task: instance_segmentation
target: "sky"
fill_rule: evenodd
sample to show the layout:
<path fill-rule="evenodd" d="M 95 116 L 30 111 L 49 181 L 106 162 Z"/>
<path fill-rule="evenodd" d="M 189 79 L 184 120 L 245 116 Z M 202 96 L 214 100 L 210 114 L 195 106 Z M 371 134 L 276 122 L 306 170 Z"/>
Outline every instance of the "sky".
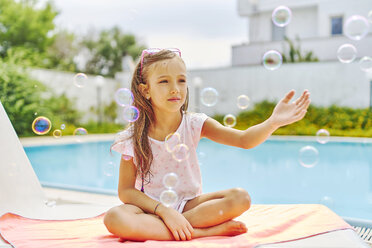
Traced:
<path fill-rule="evenodd" d="M 59 13 L 55 20 L 57 27 L 65 28 L 78 34 L 85 34 L 90 28 L 101 29 L 107 29 L 117 25 L 126 33 L 134 34 L 141 43 L 148 47 L 157 47 L 161 48 L 174 47 L 180 48 L 188 69 L 211 68 L 229 66 L 231 62 L 231 46 L 248 41 L 248 27 L 247 20 L 238 15 L 237 6 L 237 0 L 110 0 L 52 0 Z"/>

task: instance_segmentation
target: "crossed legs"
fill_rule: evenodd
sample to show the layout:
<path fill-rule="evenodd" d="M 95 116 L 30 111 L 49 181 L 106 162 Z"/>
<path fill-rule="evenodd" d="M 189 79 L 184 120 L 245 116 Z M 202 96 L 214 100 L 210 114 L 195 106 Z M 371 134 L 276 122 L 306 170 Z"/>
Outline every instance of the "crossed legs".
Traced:
<path fill-rule="evenodd" d="M 249 209 L 251 201 L 249 195 L 244 189 L 238 188 L 229 189 L 201 195 L 187 202 L 182 213 L 194 228 L 193 238 L 218 235 L 229 236 L 237 235 L 247 231 L 244 223 L 231 220 L 244 212 Z M 136 206 L 128 204 L 124 204 L 119 206 L 114 207 L 107 212 L 104 219 L 104 223 L 109 231 L 115 235 L 128 240 L 140 241 L 149 240 L 174 240 L 173 236 L 161 218 L 152 214 L 146 213 L 140 208 Z"/>

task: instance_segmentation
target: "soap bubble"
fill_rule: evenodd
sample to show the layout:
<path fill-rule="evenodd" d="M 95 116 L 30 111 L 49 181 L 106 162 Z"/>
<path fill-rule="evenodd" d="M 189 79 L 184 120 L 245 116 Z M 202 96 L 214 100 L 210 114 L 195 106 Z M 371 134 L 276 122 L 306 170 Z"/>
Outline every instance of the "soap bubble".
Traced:
<path fill-rule="evenodd" d="M 340 46 L 337 51 L 337 57 L 341 63 L 349 63 L 353 62 L 356 57 L 357 51 L 354 45 L 350 44 L 344 44 Z"/>
<path fill-rule="evenodd" d="M 119 105 L 125 107 L 123 106 L 128 106 L 132 105 L 133 101 L 134 101 L 134 97 L 132 93 L 129 89 L 125 88 L 119 88 L 115 93 L 115 100 L 117 103 Z"/>
<path fill-rule="evenodd" d="M 272 20 L 275 25 L 280 27 L 284 27 L 290 23 L 292 17 L 292 13 L 290 9 L 288 7 L 284 6 L 278 6 L 277 9 L 276 7 L 272 13 Z"/>
<path fill-rule="evenodd" d="M 372 58 L 367 56 L 364 56 L 364 57 L 360 59 L 359 64 L 361 70 L 366 72 L 368 71 L 372 71 Z"/>
<path fill-rule="evenodd" d="M 66 124 L 61 124 L 61 128 L 60 126 L 61 130 L 64 130 L 66 126 L 64 125 Z"/>
<path fill-rule="evenodd" d="M 314 167 L 317 163 L 318 161 L 318 157 L 319 153 L 317 149 L 312 146 L 305 146 L 300 149 L 299 156 L 299 161 L 302 166 L 306 168 L 310 168 Z"/>
<path fill-rule="evenodd" d="M 104 175 L 108 177 L 110 177 L 114 175 L 115 166 L 113 162 L 111 161 L 107 163 L 104 166 Z"/>
<path fill-rule="evenodd" d="M 369 30 L 369 23 L 365 17 L 358 15 L 353 15 L 346 20 L 344 27 L 344 34 L 349 38 L 353 40 L 360 40 L 364 38 L 367 34 Z"/>
<path fill-rule="evenodd" d="M 177 132 L 173 133 L 171 133 L 166 136 L 164 143 L 166 150 L 170 153 L 172 153 L 175 149 L 176 145 L 180 144 L 181 142 L 181 137 L 179 133 Z"/>
<path fill-rule="evenodd" d="M 224 125 L 228 127 L 234 127 L 236 124 L 236 118 L 235 116 L 231 114 L 228 114 L 224 116 L 223 121 Z"/>
<path fill-rule="evenodd" d="M 160 195 L 160 199 L 161 203 L 167 207 L 169 207 L 173 205 L 177 202 L 178 198 L 178 196 L 176 192 L 170 189 L 166 190 L 164 190 Z"/>
<path fill-rule="evenodd" d="M 238 96 L 237 100 L 237 104 L 238 108 L 243 109 L 249 108 L 248 107 L 250 104 L 250 98 L 248 96 L 244 95 L 239 95 L 241 96 Z"/>
<path fill-rule="evenodd" d="M 204 105 L 209 107 L 213 106 L 217 103 L 219 94 L 217 90 L 211 87 L 206 87 L 208 88 L 204 88 L 201 92 L 201 101 Z"/>
<path fill-rule="evenodd" d="M 263 57 L 263 64 L 266 69 L 271 70 L 275 70 L 279 68 L 281 66 L 282 62 L 282 56 L 278 51 L 274 50 L 270 50 L 266 52 Z"/>
<path fill-rule="evenodd" d="M 32 128 L 33 132 L 39 135 L 43 135 L 49 132 L 52 126 L 51 122 L 48 118 L 43 116 L 38 116 L 40 117 L 35 118 L 32 124 Z"/>
<path fill-rule="evenodd" d="M 171 172 L 171 173 L 166 174 L 163 178 L 163 185 L 168 189 L 172 189 L 173 187 L 173 189 L 177 186 L 178 182 L 178 177 L 176 173 Z"/>
<path fill-rule="evenodd" d="M 140 113 L 138 109 L 134 106 L 125 106 L 123 112 L 123 117 L 125 121 L 130 122 L 134 122 L 138 120 Z"/>
<path fill-rule="evenodd" d="M 317 142 L 322 144 L 326 144 L 330 139 L 330 135 L 328 131 L 324 129 L 321 129 L 317 131 L 316 136 Z"/>
<path fill-rule="evenodd" d="M 46 206 L 52 208 L 56 207 L 56 201 L 52 200 L 48 200 L 44 202 Z"/>
<path fill-rule="evenodd" d="M 369 11 L 368 16 L 368 20 L 371 24 L 372 22 L 372 9 L 371 11 Z"/>
<path fill-rule="evenodd" d="M 73 80 L 75 85 L 76 86 L 80 88 L 83 88 L 86 84 L 88 76 L 87 78 L 86 74 L 82 73 L 78 73 L 74 76 Z"/>
<path fill-rule="evenodd" d="M 60 138 L 62 135 L 62 131 L 58 129 L 55 129 L 53 132 L 53 136 L 56 138 Z"/>
<path fill-rule="evenodd" d="M 177 144 L 172 152 L 172 156 L 176 161 L 181 162 L 187 160 L 189 156 L 190 155 L 188 146 L 185 144 Z"/>
<path fill-rule="evenodd" d="M 331 209 L 333 208 L 334 204 L 334 202 L 332 198 L 328 196 L 325 196 L 321 198 L 319 202 L 321 204 L 326 206 Z"/>
<path fill-rule="evenodd" d="M 128 155 L 122 155 L 122 158 L 127 161 L 131 159 L 132 157 Z"/>
<path fill-rule="evenodd" d="M 74 136 L 78 136 L 87 135 L 88 133 L 88 132 L 85 128 L 79 127 L 80 128 L 76 128 L 73 133 Z"/>

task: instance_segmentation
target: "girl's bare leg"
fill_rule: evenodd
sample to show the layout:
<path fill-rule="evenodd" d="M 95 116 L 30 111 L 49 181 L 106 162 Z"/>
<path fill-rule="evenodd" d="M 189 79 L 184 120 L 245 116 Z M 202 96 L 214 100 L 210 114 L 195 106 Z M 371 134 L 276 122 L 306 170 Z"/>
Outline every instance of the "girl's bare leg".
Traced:
<path fill-rule="evenodd" d="M 122 238 L 135 241 L 156 240 L 174 240 L 173 236 L 163 221 L 156 215 L 144 213 L 139 207 L 128 204 L 124 204 L 110 209 L 105 216 L 104 222 L 108 230 L 115 235 Z M 193 238 L 219 235 L 228 236 L 234 236 L 246 232 L 247 230 L 244 223 L 236 221 L 227 221 L 227 222 L 214 226 L 206 228 L 194 228 Z"/>
<path fill-rule="evenodd" d="M 239 216 L 244 212 L 249 209 L 251 202 L 250 196 L 244 189 L 240 188 L 234 188 L 232 189 L 224 190 L 211 193 L 204 194 L 197 197 L 187 202 L 183 211 L 183 215 L 190 223 L 194 227 L 208 227 L 220 224 Z"/>

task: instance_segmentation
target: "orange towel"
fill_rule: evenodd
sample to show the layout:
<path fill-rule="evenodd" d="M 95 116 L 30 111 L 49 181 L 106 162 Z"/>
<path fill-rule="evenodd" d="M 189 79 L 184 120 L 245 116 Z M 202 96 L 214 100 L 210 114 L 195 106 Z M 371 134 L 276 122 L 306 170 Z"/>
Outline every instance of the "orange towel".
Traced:
<path fill-rule="evenodd" d="M 196 247 L 211 247 L 215 248 L 228 247 L 234 248 L 241 247 L 253 247 L 259 244 L 275 243 L 300 239 L 336 230 L 347 229 L 352 228 L 336 214 L 323 205 L 311 204 L 298 204 L 294 205 L 252 205 L 252 208 L 236 219 L 242 221 L 248 226 L 248 232 L 239 236 L 231 237 L 226 237 L 218 236 L 195 239 L 188 241 L 157 241 L 135 242 L 128 241 L 120 242 L 118 237 L 111 235 L 106 229 L 103 223 L 103 218 L 104 214 L 91 218 L 75 220 L 42 220 L 25 218 L 11 213 L 4 214 L 0 219 L 0 234 L 4 239 L 17 248 L 28 247 L 48 248 L 71 247 L 78 248 L 87 247 L 91 248 L 96 247 L 114 248 L 149 247 L 153 248 L 176 247 L 183 247 L 187 248 Z"/>

